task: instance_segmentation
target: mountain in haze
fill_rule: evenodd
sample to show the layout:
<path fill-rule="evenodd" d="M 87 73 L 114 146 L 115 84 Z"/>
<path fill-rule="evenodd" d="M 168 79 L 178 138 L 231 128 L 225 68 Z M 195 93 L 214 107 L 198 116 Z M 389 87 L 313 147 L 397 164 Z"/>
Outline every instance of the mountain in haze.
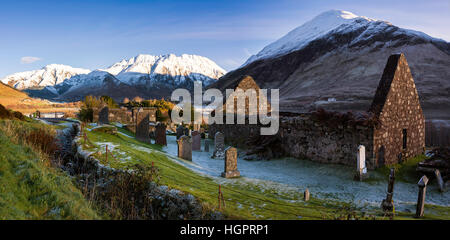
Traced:
<path fill-rule="evenodd" d="M 259 53 L 250 57 L 244 65 L 239 68 L 228 73 L 217 81 L 208 87 L 221 89 L 234 88 L 242 77 L 246 75 L 252 76 L 261 88 L 280 88 L 280 111 L 302 112 L 321 107 L 326 109 L 346 111 L 350 110 L 359 111 L 368 109 L 374 95 L 388 58 L 393 53 L 404 52 L 414 77 L 426 118 L 450 119 L 450 43 L 443 40 L 431 37 L 421 32 L 400 28 L 388 22 L 359 16 L 346 11 L 332 10 L 323 13 L 290 32 L 283 37 L 262 49 Z"/>
<path fill-rule="evenodd" d="M 13 74 L 1 79 L 2 82 L 18 89 L 24 90 L 32 96 L 51 99 L 71 101 L 80 99 L 87 95 L 108 95 L 120 101 L 125 97 L 132 98 L 136 96 L 151 98 L 169 97 L 173 90 L 180 87 L 192 89 L 194 81 L 201 81 L 205 86 L 211 84 L 227 72 L 209 59 L 201 56 L 184 54 L 180 56 L 172 54 L 159 56 L 145 55 L 141 54 L 133 58 L 118 62 L 105 69 L 100 69 L 92 71 L 85 69 L 73 68 L 69 66 L 52 64 L 38 70 Z"/>

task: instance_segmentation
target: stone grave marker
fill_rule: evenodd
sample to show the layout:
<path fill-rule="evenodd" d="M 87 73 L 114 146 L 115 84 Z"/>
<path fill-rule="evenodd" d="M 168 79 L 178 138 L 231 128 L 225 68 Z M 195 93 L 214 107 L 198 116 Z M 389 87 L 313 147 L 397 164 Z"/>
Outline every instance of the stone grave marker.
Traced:
<path fill-rule="evenodd" d="M 184 135 L 184 127 L 181 125 L 179 125 L 176 129 L 176 134 L 177 140 L 182 136 Z"/>
<path fill-rule="evenodd" d="M 105 107 L 103 107 L 99 110 L 98 117 L 98 124 L 109 124 L 109 109 L 106 105 Z"/>
<path fill-rule="evenodd" d="M 439 187 L 439 191 L 442 192 L 446 191 L 445 190 L 445 185 L 443 179 L 439 170 L 437 169 L 435 169 L 434 173 Z"/>
<path fill-rule="evenodd" d="M 139 108 L 136 112 L 136 131 L 135 136 L 136 134 L 136 139 L 140 141 L 149 143 L 151 142 L 149 134 L 149 112 L 143 109 L 144 108 Z"/>
<path fill-rule="evenodd" d="M 383 200 L 381 206 L 383 210 L 383 211 L 393 213 L 394 209 L 393 196 L 394 191 L 395 173 L 395 169 L 391 167 L 390 171 L 388 187 L 386 199 Z"/>
<path fill-rule="evenodd" d="M 192 161 L 192 144 L 191 139 L 187 136 L 183 135 L 177 140 L 178 148 L 178 157 L 183 159 Z"/>
<path fill-rule="evenodd" d="M 204 145 L 204 150 L 205 152 L 209 152 L 209 141 L 207 140 L 206 139 L 204 143 L 205 147 Z"/>
<path fill-rule="evenodd" d="M 213 153 L 213 158 L 220 158 L 220 159 L 225 157 L 224 147 L 225 149 L 224 142 L 224 135 L 220 132 L 216 132 L 214 141 L 215 147 L 215 149 Z"/>
<path fill-rule="evenodd" d="M 424 213 L 424 208 L 426 192 L 426 188 L 428 183 L 428 178 L 424 175 L 419 181 L 418 183 L 419 191 L 417 204 L 416 213 L 415 217 L 418 218 L 423 217 Z"/>
<path fill-rule="evenodd" d="M 233 147 L 228 147 L 225 152 L 225 166 L 223 174 L 222 172 L 222 177 L 229 178 L 239 177 L 240 176 L 240 172 L 237 169 L 237 149 Z"/>
<path fill-rule="evenodd" d="M 359 181 L 363 181 L 367 176 L 367 170 L 365 158 L 365 153 L 366 153 L 364 145 L 360 145 L 358 148 L 357 155 L 357 167 L 355 179 Z"/>
<path fill-rule="evenodd" d="M 307 187 L 306 190 L 304 192 L 304 201 L 309 201 L 310 197 L 310 193 Z"/>
<path fill-rule="evenodd" d="M 188 136 L 190 136 L 190 129 L 186 127 L 183 129 L 183 135 Z"/>
<path fill-rule="evenodd" d="M 193 131 L 192 134 L 192 150 L 195 151 L 201 151 L 201 137 L 199 132 L 197 131 Z"/>
<path fill-rule="evenodd" d="M 163 123 L 157 123 L 157 124 L 155 128 L 155 144 L 164 145 L 162 146 L 167 146 L 166 133 L 166 125 Z"/>

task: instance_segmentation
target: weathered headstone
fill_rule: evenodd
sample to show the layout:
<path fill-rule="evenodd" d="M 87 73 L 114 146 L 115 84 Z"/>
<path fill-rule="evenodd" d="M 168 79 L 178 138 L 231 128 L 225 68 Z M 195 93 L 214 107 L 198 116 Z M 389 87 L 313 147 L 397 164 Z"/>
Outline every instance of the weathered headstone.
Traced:
<path fill-rule="evenodd" d="M 240 176 L 240 172 L 237 169 L 237 149 L 233 147 L 230 147 L 226 149 L 225 154 L 225 166 L 223 174 L 222 172 L 222 177 L 229 178 L 239 177 Z"/>
<path fill-rule="evenodd" d="M 364 180 L 367 176 L 367 171 L 365 159 L 365 146 L 361 145 L 358 147 L 357 156 L 357 167 L 355 179 L 359 181 L 360 181 Z"/>
<path fill-rule="evenodd" d="M 178 157 L 187 160 L 192 160 L 192 144 L 191 139 L 187 136 L 183 135 L 177 140 L 178 148 Z"/>
<path fill-rule="evenodd" d="M 204 150 L 205 152 L 209 152 L 209 141 L 207 140 L 206 139 L 204 143 L 205 147 L 204 145 Z"/>
<path fill-rule="evenodd" d="M 416 213 L 415 217 L 418 218 L 423 217 L 424 213 L 424 208 L 426 192 L 427 182 L 428 184 L 428 178 L 424 175 L 419 181 L 418 183 L 419 191 L 417 204 Z"/>
<path fill-rule="evenodd" d="M 139 108 L 136 112 L 136 131 L 135 135 L 137 140 L 145 142 L 150 143 L 149 128 L 149 112 L 143 109 L 144 108 Z"/>
<path fill-rule="evenodd" d="M 434 169 L 436 170 L 434 171 L 437 182 L 439 187 L 439 191 L 442 192 L 446 191 L 445 190 L 445 185 L 443 179 L 439 170 L 438 169 Z"/>
<path fill-rule="evenodd" d="M 155 144 L 157 144 L 165 146 L 167 145 L 166 134 L 166 125 L 163 123 L 157 123 L 156 127 L 155 128 Z"/>
<path fill-rule="evenodd" d="M 201 151 L 201 137 L 199 132 L 197 131 L 193 131 L 192 134 L 192 150 L 195 151 Z"/>
<path fill-rule="evenodd" d="M 386 212 L 393 213 L 394 209 L 393 196 L 394 191 L 395 173 L 395 169 L 391 167 L 390 171 L 388 187 L 386 199 L 383 200 L 381 206 L 383 211 Z"/>
<path fill-rule="evenodd" d="M 184 127 L 181 125 L 179 125 L 176 129 L 176 134 L 177 140 L 182 136 L 184 135 Z"/>
<path fill-rule="evenodd" d="M 98 124 L 109 124 L 109 108 L 106 106 L 102 107 L 101 107 L 98 114 Z"/>
<path fill-rule="evenodd" d="M 304 201 L 309 201 L 310 197 L 310 193 L 307 187 L 306 190 L 304 192 Z"/>
<path fill-rule="evenodd" d="M 224 158 L 225 154 L 224 149 L 225 148 L 224 143 L 224 135 L 220 132 L 216 132 L 214 141 L 215 145 L 215 149 L 213 153 L 213 158 Z"/>

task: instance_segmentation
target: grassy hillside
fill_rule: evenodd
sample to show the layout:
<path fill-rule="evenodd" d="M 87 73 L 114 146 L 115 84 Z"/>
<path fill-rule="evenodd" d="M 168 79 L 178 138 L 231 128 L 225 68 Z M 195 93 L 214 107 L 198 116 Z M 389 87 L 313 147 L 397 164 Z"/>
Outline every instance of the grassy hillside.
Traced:
<path fill-rule="evenodd" d="M 56 130 L 43 124 L 8 120 L 0 120 L 0 165 L 0 219 L 94 219 L 98 218 L 96 213 L 85 199 L 81 193 L 73 184 L 68 176 L 64 173 L 52 167 L 46 153 L 52 150 L 50 144 L 46 144 L 43 139 L 49 134 L 54 134 Z M 33 138 L 33 133 L 39 133 L 39 136 Z M 36 141 L 37 139 L 45 143 L 40 145 Z"/>
<path fill-rule="evenodd" d="M 13 102 L 19 101 L 30 97 L 25 93 L 21 91 L 15 89 L 5 84 L 0 82 L 0 104 L 6 105 L 5 104 L 10 101 Z"/>
<path fill-rule="evenodd" d="M 76 102 L 72 103 L 54 103 L 47 100 L 29 97 L 26 93 L 15 89 L 11 87 L 0 82 L 0 104 L 6 107 L 15 111 L 18 111 L 26 115 L 34 112 L 38 110 L 42 112 L 60 112 L 71 113 L 78 112 L 80 104 Z"/>

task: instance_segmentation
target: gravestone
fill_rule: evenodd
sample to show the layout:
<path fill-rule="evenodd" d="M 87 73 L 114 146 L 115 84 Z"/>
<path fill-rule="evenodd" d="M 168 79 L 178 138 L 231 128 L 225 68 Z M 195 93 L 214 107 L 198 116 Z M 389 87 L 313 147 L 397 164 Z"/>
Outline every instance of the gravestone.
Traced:
<path fill-rule="evenodd" d="M 178 157 L 183 159 L 192 161 L 192 144 L 191 139 L 187 136 L 183 135 L 177 140 L 178 148 Z"/>
<path fill-rule="evenodd" d="M 395 169 L 391 167 L 390 171 L 388 187 L 386 199 L 383 200 L 381 206 L 383 210 L 383 211 L 391 213 L 393 213 L 394 209 L 393 196 L 394 191 L 395 173 Z"/>
<path fill-rule="evenodd" d="M 199 132 L 197 131 L 193 131 L 192 134 L 192 150 L 195 151 L 201 151 L 201 137 Z"/>
<path fill-rule="evenodd" d="M 304 192 L 304 201 L 309 201 L 310 197 L 310 193 L 307 187 L 306 190 Z"/>
<path fill-rule="evenodd" d="M 107 106 L 103 106 L 105 107 L 100 108 L 98 115 L 98 124 L 109 124 L 109 108 Z"/>
<path fill-rule="evenodd" d="M 179 125 L 176 129 L 176 134 L 177 140 L 182 136 L 184 135 L 184 127 L 181 125 Z"/>
<path fill-rule="evenodd" d="M 442 192 L 446 191 L 445 190 L 445 185 L 443 179 L 439 170 L 438 169 L 434 169 L 436 170 L 434 171 L 437 182 L 439 187 L 439 191 Z"/>
<path fill-rule="evenodd" d="M 419 181 L 418 183 L 419 191 L 417 204 L 416 213 L 415 217 L 418 218 L 423 217 L 424 213 L 424 207 L 425 201 L 426 189 L 428 181 L 428 178 L 424 175 Z"/>
<path fill-rule="evenodd" d="M 149 134 L 149 112 L 143 109 L 144 108 L 139 108 L 136 112 L 136 130 L 135 135 L 137 140 L 144 142 L 150 143 L 151 142 Z"/>
<path fill-rule="evenodd" d="M 209 141 L 207 140 L 206 139 L 204 143 L 205 147 L 204 145 L 204 150 L 205 152 L 209 152 Z"/>
<path fill-rule="evenodd" d="M 164 145 L 162 146 L 167 146 L 166 133 L 166 125 L 163 123 L 157 123 L 157 124 L 155 128 L 155 144 Z"/>
<path fill-rule="evenodd" d="M 232 147 L 230 147 L 226 149 L 225 154 L 225 166 L 223 174 L 222 172 L 222 177 L 229 178 L 239 177 L 240 176 L 240 172 L 237 169 L 237 152 L 236 148 Z"/>
<path fill-rule="evenodd" d="M 355 179 L 359 181 L 360 181 L 364 180 L 367 176 L 367 171 L 365 159 L 365 146 L 361 145 L 358 147 L 357 156 L 357 167 Z"/>
<path fill-rule="evenodd" d="M 225 154 L 224 149 L 224 135 L 220 132 L 216 132 L 214 142 L 215 146 L 215 150 L 214 150 L 212 158 L 220 158 L 220 159 L 224 158 Z"/>
<path fill-rule="evenodd" d="M 190 129 L 186 127 L 183 129 L 183 135 L 188 136 L 190 136 Z"/>

